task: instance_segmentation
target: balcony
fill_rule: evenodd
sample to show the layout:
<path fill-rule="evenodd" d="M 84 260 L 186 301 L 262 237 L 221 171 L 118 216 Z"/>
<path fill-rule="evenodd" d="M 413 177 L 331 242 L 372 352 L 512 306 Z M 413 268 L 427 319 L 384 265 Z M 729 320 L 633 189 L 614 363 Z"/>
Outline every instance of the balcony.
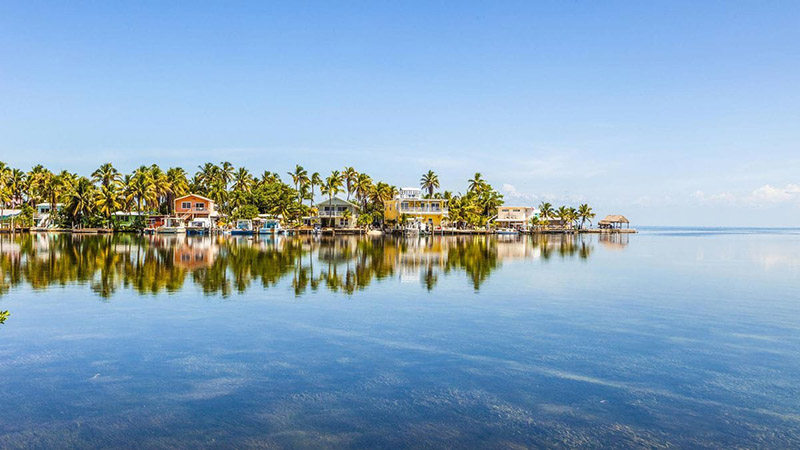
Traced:
<path fill-rule="evenodd" d="M 319 217 L 332 218 L 337 218 L 344 217 L 345 211 L 319 211 L 318 214 Z M 355 214 L 352 210 L 350 213 L 350 217 L 354 217 L 356 215 Z"/>
<path fill-rule="evenodd" d="M 447 208 L 442 208 L 420 207 L 405 207 L 401 206 L 398 211 L 402 214 L 443 214 L 445 215 L 449 212 Z"/>

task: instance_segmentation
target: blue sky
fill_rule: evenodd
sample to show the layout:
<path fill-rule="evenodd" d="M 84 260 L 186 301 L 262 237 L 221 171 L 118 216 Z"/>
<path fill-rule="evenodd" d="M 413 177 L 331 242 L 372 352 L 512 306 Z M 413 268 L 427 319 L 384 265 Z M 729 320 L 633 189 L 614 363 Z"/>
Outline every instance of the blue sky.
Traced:
<path fill-rule="evenodd" d="M 410 2 L 72 2 L 0 1 L 0 160 L 25 169 L 37 164 L 87 173 L 108 160 L 124 171 L 151 162 L 194 170 L 201 162 L 227 160 L 255 171 L 288 171 L 297 163 L 323 174 L 350 165 L 397 186 L 416 185 L 422 172 L 431 169 L 439 173 L 443 188 L 462 192 L 470 175 L 478 171 L 505 194 L 507 203 L 591 203 L 599 214 L 623 213 L 635 224 L 792 226 L 800 224 L 800 2 L 594 2 L 588 1 Z"/>

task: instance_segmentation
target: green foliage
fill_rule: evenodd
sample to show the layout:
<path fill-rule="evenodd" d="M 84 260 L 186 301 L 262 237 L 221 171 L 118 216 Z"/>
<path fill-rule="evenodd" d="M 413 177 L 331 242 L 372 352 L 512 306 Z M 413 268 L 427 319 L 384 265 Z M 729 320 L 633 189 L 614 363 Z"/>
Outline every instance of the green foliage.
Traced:
<path fill-rule="evenodd" d="M 372 224 L 373 222 L 373 217 L 371 214 L 367 213 L 360 213 L 357 219 L 357 225 L 360 227 L 366 227 Z"/>
<path fill-rule="evenodd" d="M 498 207 L 503 204 L 503 196 L 493 188 L 490 184 L 483 180 L 480 173 L 476 173 L 472 180 L 469 180 L 469 189 L 467 194 L 459 196 L 451 196 L 448 201 L 449 215 L 449 220 L 458 227 L 481 227 L 486 226 L 490 219 L 497 215 Z"/>
<path fill-rule="evenodd" d="M 7 311 L 0 311 L 0 324 L 3 324 L 10 315 L 9 311 L 5 310 Z"/>
<path fill-rule="evenodd" d="M 145 228 L 146 224 L 144 216 L 133 216 L 129 219 L 113 218 L 111 223 L 114 230 L 121 232 L 141 232 Z"/>
<path fill-rule="evenodd" d="M 257 217 L 259 213 L 259 209 L 255 206 L 250 204 L 236 208 L 231 215 L 232 220 L 249 219 L 253 219 Z"/>

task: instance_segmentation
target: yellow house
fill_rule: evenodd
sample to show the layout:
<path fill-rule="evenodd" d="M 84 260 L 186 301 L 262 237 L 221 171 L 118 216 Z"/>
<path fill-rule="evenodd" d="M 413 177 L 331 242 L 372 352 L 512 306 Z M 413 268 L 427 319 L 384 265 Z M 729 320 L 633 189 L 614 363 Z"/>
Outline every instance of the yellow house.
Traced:
<path fill-rule="evenodd" d="M 386 221 L 400 221 L 401 215 L 405 214 L 408 221 L 415 222 L 424 225 L 429 225 L 434 227 L 441 226 L 443 221 L 447 219 L 448 213 L 447 204 L 447 200 L 441 199 L 423 199 L 419 188 L 402 188 L 394 199 L 385 202 L 384 208 L 384 217 Z"/>

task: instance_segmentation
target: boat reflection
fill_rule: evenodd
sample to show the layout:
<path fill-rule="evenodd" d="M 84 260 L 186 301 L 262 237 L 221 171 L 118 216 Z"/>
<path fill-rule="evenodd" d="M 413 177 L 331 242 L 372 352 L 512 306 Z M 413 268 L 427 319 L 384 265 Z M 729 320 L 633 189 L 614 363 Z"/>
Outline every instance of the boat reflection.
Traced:
<path fill-rule="evenodd" d="M 432 291 L 440 279 L 454 273 L 464 273 L 476 291 L 504 261 L 562 258 L 588 259 L 594 250 L 592 236 L 560 235 L 525 236 L 457 236 L 412 238 L 313 237 L 189 236 L 158 235 L 144 236 L 120 234 L 112 235 L 24 234 L 0 237 L 0 296 L 17 286 L 29 285 L 34 291 L 72 284 L 85 285 L 103 298 L 109 298 L 121 289 L 129 289 L 143 295 L 176 292 L 194 285 L 206 294 L 226 296 L 258 287 L 271 288 L 283 280 L 290 280 L 294 293 L 299 296 L 323 287 L 333 291 L 351 294 L 364 289 L 377 280 L 395 277 L 400 282 L 417 283 Z M 601 241 L 603 245 L 625 246 L 618 242 Z"/>

